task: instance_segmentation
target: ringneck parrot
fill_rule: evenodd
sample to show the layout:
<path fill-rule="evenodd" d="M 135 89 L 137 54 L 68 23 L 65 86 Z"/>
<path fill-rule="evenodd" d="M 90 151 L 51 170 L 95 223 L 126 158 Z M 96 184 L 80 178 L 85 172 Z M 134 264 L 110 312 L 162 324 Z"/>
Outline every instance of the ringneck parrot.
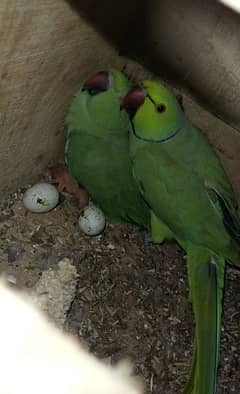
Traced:
<path fill-rule="evenodd" d="M 212 394 L 216 392 L 216 378 L 219 355 L 219 349 L 221 326 L 222 298 L 224 283 L 225 262 L 240 266 L 240 223 L 237 214 L 237 205 L 231 185 L 219 160 L 203 133 L 189 121 L 172 92 L 161 83 L 145 80 L 142 85 L 134 86 L 122 100 L 122 108 L 128 112 L 132 125 L 130 139 L 130 153 L 134 174 L 142 194 L 151 211 L 153 235 L 162 239 L 168 237 L 176 240 L 186 252 L 189 286 L 189 298 L 192 303 L 195 320 L 195 342 L 191 374 L 184 390 L 184 394 Z"/>
<path fill-rule="evenodd" d="M 67 135 L 65 154 L 69 174 L 82 185 L 86 188 L 91 198 L 104 212 L 108 218 L 114 222 L 133 222 L 148 229 L 150 221 L 150 215 L 149 210 L 140 193 L 134 177 L 133 177 L 129 153 L 129 130 L 130 124 L 127 114 L 120 107 L 120 100 L 127 92 L 132 85 L 123 73 L 115 69 L 111 69 L 107 71 L 101 71 L 87 79 L 74 98 L 66 117 Z"/>

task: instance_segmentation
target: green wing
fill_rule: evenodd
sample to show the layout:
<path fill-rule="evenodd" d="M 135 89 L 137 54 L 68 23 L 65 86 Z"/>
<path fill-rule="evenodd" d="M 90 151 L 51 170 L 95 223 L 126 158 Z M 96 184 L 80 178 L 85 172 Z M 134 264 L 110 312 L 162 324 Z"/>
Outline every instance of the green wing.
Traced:
<path fill-rule="evenodd" d="M 228 234 L 237 242 L 237 249 L 240 245 L 240 223 L 237 211 L 238 207 L 231 184 L 218 157 L 214 152 L 203 133 L 199 129 L 194 127 L 190 122 L 186 122 L 186 126 L 184 132 L 178 137 L 178 149 L 174 151 L 175 157 L 183 165 L 192 169 L 193 177 L 195 173 L 201 179 L 208 194 L 211 202 L 215 209 L 215 213 L 220 217 Z M 237 266 L 239 266 L 239 261 L 234 259 L 233 263 Z M 170 150 L 169 155 L 174 154 Z"/>
<path fill-rule="evenodd" d="M 193 143 L 189 137 L 189 130 L 184 130 L 172 139 L 164 143 L 143 142 L 132 135 L 131 140 L 131 152 L 134 168 L 134 173 L 144 197 L 155 214 L 172 232 L 183 247 L 188 242 L 208 248 L 223 256 L 237 265 L 240 260 L 238 243 L 236 240 L 239 230 L 236 208 L 231 187 L 221 166 L 219 161 L 206 143 L 206 150 L 201 161 L 198 157 L 197 149 L 199 136 L 198 132 L 194 137 L 196 141 Z M 204 164 L 205 160 L 209 155 L 208 164 Z M 204 145 L 200 139 L 200 145 L 203 149 Z M 235 233 L 236 237 L 232 237 L 231 231 Z M 226 201 L 224 210 L 222 201 Z M 210 188 L 210 180 L 214 188 Z"/>
<path fill-rule="evenodd" d="M 203 178 L 206 186 L 216 191 L 224 200 L 228 202 L 228 206 L 234 213 L 236 216 L 236 211 L 238 207 L 234 194 L 232 187 L 225 172 L 220 160 L 213 150 L 212 146 L 208 142 L 205 136 L 202 131 L 195 127 L 188 121 L 186 128 L 186 132 L 184 138 L 189 140 L 189 145 L 188 150 L 192 150 L 191 160 L 192 166 L 199 176 Z M 184 158 L 187 161 L 186 155 Z"/>

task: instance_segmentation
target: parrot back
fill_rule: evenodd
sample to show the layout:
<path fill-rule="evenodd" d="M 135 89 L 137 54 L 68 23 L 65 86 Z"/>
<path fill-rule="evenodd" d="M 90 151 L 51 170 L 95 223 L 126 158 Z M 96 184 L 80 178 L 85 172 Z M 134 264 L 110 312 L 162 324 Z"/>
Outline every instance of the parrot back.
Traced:
<path fill-rule="evenodd" d="M 135 175 L 144 197 L 157 217 L 165 223 L 185 249 L 187 241 L 197 245 L 201 245 L 219 253 L 231 260 L 239 259 L 239 247 L 226 228 L 224 221 L 224 213 L 218 198 L 217 191 L 224 196 L 231 205 L 234 200 L 231 187 L 217 158 L 207 143 L 202 140 L 196 129 L 195 137 L 189 138 L 189 130 L 184 129 L 172 139 L 163 143 L 145 142 L 132 135 L 131 140 L 131 154 L 134 165 Z M 190 130 L 193 135 L 195 130 Z"/>

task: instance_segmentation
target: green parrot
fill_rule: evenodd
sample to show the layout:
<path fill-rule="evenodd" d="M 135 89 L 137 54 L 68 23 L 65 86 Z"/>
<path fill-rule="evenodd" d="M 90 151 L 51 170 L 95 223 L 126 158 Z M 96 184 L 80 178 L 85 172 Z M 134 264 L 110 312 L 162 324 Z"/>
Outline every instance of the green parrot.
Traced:
<path fill-rule="evenodd" d="M 216 379 L 218 363 L 221 326 L 222 298 L 224 283 L 225 261 L 239 267 L 240 257 L 239 249 L 240 235 L 240 225 L 237 213 L 237 206 L 231 185 L 217 156 L 200 130 L 192 125 L 186 116 L 174 95 L 160 83 L 147 80 L 135 87 L 122 99 L 122 107 L 128 112 L 132 126 L 130 138 L 130 153 L 135 178 L 138 182 L 139 188 L 151 211 L 151 221 L 153 237 L 161 239 L 171 238 L 176 240 L 186 252 L 189 283 L 189 298 L 192 303 L 195 319 L 195 343 L 191 374 L 184 390 L 184 394 L 212 394 L 216 392 Z"/>
<path fill-rule="evenodd" d="M 91 198 L 104 212 L 108 218 L 114 222 L 133 222 L 148 229 L 150 222 L 150 212 L 139 191 L 135 180 L 133 176 L 129 154 L 129 130 L 130 124 L 127 114 L 120 107 L 120 100 L 127 92 L 132 85 L 123 73 L 115 69 L 111 69 L 107 71 L 101 71 L 90 77 L 83 85 L 74 98 L 66 118 L 67 134 L 65 153 L 69 174 L 82 185 L 86 188 Z"/>

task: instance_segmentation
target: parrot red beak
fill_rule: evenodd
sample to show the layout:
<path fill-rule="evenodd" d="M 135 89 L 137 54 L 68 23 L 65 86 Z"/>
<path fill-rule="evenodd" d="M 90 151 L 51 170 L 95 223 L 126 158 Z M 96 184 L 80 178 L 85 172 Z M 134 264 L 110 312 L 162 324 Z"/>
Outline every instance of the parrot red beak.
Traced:
<path fill-rule="evenodd" d="M 121 107 L 126 109 L 127 110 L 136 110 L 144 103 L 146 96 L 146 92 L 144 88 L 139 85 L 136 86 L 130 90 L 126 96 L 122 98 L 121 103 Z"/>
<path fill-rule="evenodd" d="M 109 85 L 109 73 L 106 71 L 101 71 L 92 76 L 87 79 L 83 86 L 83 90 L 89 90 L 98 92 L 105 91 L 108 89 Z"/>

